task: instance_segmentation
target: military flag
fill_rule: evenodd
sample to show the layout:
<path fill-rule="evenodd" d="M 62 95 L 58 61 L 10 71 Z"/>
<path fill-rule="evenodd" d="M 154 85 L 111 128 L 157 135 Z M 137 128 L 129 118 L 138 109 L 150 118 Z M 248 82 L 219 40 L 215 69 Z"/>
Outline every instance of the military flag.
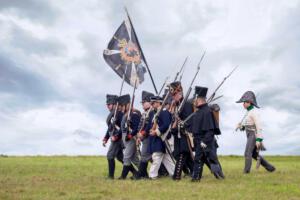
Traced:
<path fill-rule="evenodd" d="M 127 12 L 127 17 L 122 23 L 113 36 L 108 45 L 107 49 L 104 49 L 103 56 L 107 64 L 122 78 L 129 84 L 134 87 L 136 85 L 137 86 L 144 81 L 144 75 L 147 71 L 150 73 L 148 66 L 141 48 L 136 34 L 130 19 L 130 18 Z M 153 80 L 151 74 L 150 74 L 152 82 Z"/>

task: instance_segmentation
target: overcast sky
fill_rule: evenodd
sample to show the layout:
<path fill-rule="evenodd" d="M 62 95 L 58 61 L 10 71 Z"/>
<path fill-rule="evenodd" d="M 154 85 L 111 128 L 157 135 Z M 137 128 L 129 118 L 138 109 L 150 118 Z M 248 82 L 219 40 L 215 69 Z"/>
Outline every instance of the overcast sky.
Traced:
<path fill-rule="evenodd" d="M 240 104 L 235 103 L 246 90 L 253 90 L 257 95 L 263 124 L 265 144 L 268 150 L 265 154 L 300 154 L 300 78 L 300 1 L 294 0 L 263 1 L 259 0 L 239 1 L 216 1 L 204 0 L 176 1 L 172 0 L 158 1 L 138 1 L 92 0 L 80 1 L 54 0 L 50 1 L 42 0 L 0 0 L 0 154 L 17 155 L 48 155 L 57 154 L 80 155 L 104 155 L 107 150 L 100 145 L 106 129 L 105 119 L 108 113 L 105 106 L 105 94 L 110 93 L 118 94 L 121 80 L 105 62 L 101 54 L 116 30 L 125 18 L 124 6 L 127 6 L 146 58 L 157 86 L 161 86 L 166 76 L 173 77 L 187 55 L 189 59 L 183 79 L 185 91 L 203 51 L 207 52 L 195 85 L 208 86 L 211 92 L 223 78 L 234 66 L 239 65 L 238 69 L 219 91 L 219 95 L 225 96 L 217 102 L 221 105 L 221 122 L 222 134 L 219 138 L 219 154 L 243 154 L 246 138 L 243 132 L 234 132 L 235 127 L 245 112 Z M 142 90 L 154 91 L 147 73 L 145 82 L 138 88 L 136 105 L 139 109 L 140 95 Z M 123 93 L 131 93 L 131 87 L 126 85 Z"/>

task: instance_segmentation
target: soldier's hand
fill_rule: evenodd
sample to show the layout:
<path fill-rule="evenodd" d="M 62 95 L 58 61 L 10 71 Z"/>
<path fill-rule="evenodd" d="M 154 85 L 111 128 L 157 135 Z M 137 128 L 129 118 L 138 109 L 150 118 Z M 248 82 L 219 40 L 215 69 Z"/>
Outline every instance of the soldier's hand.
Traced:
<path fill-rule="evenodd" d="M 117 141 L 118 137 L 119 136 L 114 136 L 116 135 L 112 136 L 111 138 L 113 142 Z"/>
<path fill-rule="evenodd" d="M 125 138 L 125 141 L 128 141 L 132 139 L 133 137 L 133 135 L 131 134 L 127 134 Z"/>
<path fill-rule="evenodd" d="M 156 135 L 156 131 L 154 130 L 150 130 L 150 134 L 151 136 L 155 136 Z"/>
<path fill-rule="evenodd" d="M 245 127 L 240 123 L 238 123 L 236 127 L 236 132 L 237 130 L 244 131 Z"/>
<path fill-rule="evenodd" d="M 142 131 L 138 132 L 138 136 L 137 134 L 139 140 L 141 140 L 139 141 L 143 140 L 145 132 L 146 131 Z"/>
<path fill-rule="evenodd" d="M 261 148 L 262 143 L 258 141 L 256 141 L 256 147 L 259 151 Z"/>
<path fill-rule="evenodd" d="M 200 144 L 201 148 L 205 149 L 207 146 L 204 142 L 200 141 L 202 142 Z"/>
<path fill-rule="evenodd" d="M 102 146 L 105 147 L 106 147 L 107 139 L 103 139 L 102 142 Z"/>
<path fill-rule="evenodd" d="M 241 129 L 242 126 L 241 123 L 238 123 L 236 126 L 236 131 L 240 129 Z"/>
<path fill-rule="evenodd" d="M 173 130 L 174 129 L 177 128 L 177 120 L 175 120 L 172 125 Z"/>

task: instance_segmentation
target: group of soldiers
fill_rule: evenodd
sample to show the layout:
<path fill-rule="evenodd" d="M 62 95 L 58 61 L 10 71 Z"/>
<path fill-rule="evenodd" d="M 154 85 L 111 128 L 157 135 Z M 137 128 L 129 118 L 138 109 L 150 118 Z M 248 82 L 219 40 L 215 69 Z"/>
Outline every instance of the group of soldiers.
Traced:
<path fill-rule="evenodd" d="M 180 180 L 183 172 L 187 176 L 191 176 L 193 181 L 201 180 L 204 163 L 208 167 L 216 178 L 221 179 L 225 178 L 217 154 L 218 145 L 215 136 L 221 134 L 218 123 L 218 116 L 219 108 L 217 104 L 209 105 L 206 101 L 206 97 L 208 88 L 204 87 L 196 86 L 195 91 L 194 98 L 187 100 L 184 97 L 181 82 L 177 81 L 171 83 L 163 96 L 158 96 L 146 91 L 142 91 L 142 98 L 141 102 L 144 112 L 142 113 L 133 107 L 133 103 L 129 94 L 120 96 L 112 95 L 107 95 L 107 107 L 110 112 L 107 118 L 108 129 L 103 140 L 104 147 L 110 138 L 111 142 L 107 153 L 109 178 L 114 180 L 115 164 L 115 157 L 124 165 L 119 179 L 125 179 L 129 173 L 132 173 L 132 179 L 139 179 L 146 178 L 155 179 L 166 174 L 170 176 L 175 180 Z M 149 173 L 147 170 L 149 162 L 151 163 Z"/>
<path fill-rule="evenodd" d="M 142 98 L 141 102 L 143 109 L 143 113 L 133 107 L 133 101 L 129 94 L 120 96 L 107 94 L 107 107 L 110 112 L 107 118 L 108 129 L 102 143 L 105 146 L 110 138 L 110 145 L 107 153 L 108 167 L 108 179 L 114 179 L 115 165 L 115 158 L 122 163 L 123 167 L 121 175 L 118 179 L 125 179 L 130 172 L 132 175 L 131 179 L 156 179 L 162 176 L 171 176 L 173 180 L 180 180 L 183 176 L 191 176 L 191 181 L 200 181 L 202 174 L 204 165 L 206 165 L 214 176 L 218 179 L 224 179 L 225 177 L 217 155 L 217 150 L 218 146 L 216 137 L 221 134 L 219 127 L 219 113 L 220 107 L 216 104 L 209 104 L 206 97 L 208 88 L 204 87 L 196 86 L 194 91 L 194 97 L 191 99 L 184 98 L 181 82 L 176 81 L 169 84 L 163 96 L 158 96 L 146 91 L 142 91 Z M 246 131 L 247 135 L 247 144 L 245 152 L 245 166 L 244 173 L 250 173 L 252 158 L 259 160 L 261 165 L 271 172 L 275 171 L 275 167 L 270 164 L 259 154 L 259 150 L 263 150 L 261 128 L 258 116 L 254 111 L 254 107 L 258 107 L 256 101 L 254 93 L 248 90 L 237 103 L 242 103 L 247 112 L 242 121 L 238 124 L 237 129 Z M 147 171 L 149 162 L 150 164 L 149 172 Z"/>

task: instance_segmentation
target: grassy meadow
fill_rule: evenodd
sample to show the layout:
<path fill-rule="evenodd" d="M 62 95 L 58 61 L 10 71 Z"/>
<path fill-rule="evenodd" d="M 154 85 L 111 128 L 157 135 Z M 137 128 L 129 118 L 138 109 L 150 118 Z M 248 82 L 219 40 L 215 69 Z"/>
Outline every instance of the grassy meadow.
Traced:
<path fill-rule="evenodd" d="M 106 180 L 107 170 L 107 162 L 105 157 L 89 156 L 80 156 L 76 157 L 58 156 L 12 157 L 0 156 L 0 199 L 36 199 L 40 200 L 49 199 L 118 199 L 129 200 L 140 199 L 144 200 L 153 199 L 223 199 L 272 199 L 300 199 L 300 156 L 271 156 L 266 159 L 276 166 L 277 170 L 273 173 L 269 173 L 261 167 L 258 171 L 255 168 L 255 162 L 253 162 L 253 168 L 251 174 L 245 175 L 242 172 L 244 161 L 243 157 L 233 156 L 224 156 L 220 158 L 226 178 L 225 180 L 216 180 L 206 167 L 204 169 L 204 176 L 200 183 L 191 183 L 189 178 L 185 178 L 181 181 L 174 181 L 167 177 L 152 181 L 148 180 L 133 181 L 129 179 L 127 180 Z M 117 163 L 115 177 L 119 177 L 121 170 L 121 165 Z"/>

